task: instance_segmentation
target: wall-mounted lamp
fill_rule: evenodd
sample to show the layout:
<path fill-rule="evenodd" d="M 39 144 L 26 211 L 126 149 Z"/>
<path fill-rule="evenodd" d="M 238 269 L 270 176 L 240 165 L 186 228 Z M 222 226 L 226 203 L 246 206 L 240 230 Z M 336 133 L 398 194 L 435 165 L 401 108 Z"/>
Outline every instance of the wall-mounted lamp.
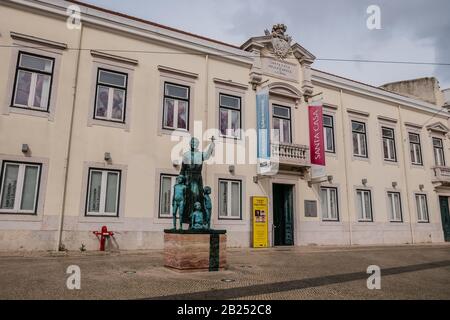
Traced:
<path fill-rule="evenodd" d="M 396 184 L 398 183 L 394 181 L 393 183 L 392 181 L 392 187 L 395 188 L 396 188 L 398 184 Z"/>
<path fill-rule="evenodd" d="M 332 175 L 328 175 L 327 178 L 328 182 L 331 183 L 332 183 L 333 179 L 333 176 Z"/>
<path fill-rule="evenodd" d="M 228 170 L 229 168 L 229 171 L 233 176 L 235 172 L 235 166 L 233 165 L 229 165 Z"/>
<path fill-rule="evenodd" d="M 368 181 L 365 177 L 363 180 L 362 178 L 362 183 L 365 187 Z"/>
<path fill-rule="evenodd" d="M 104 156 L 104 160 L 107 162 L 111 161 L 112 159 L 111 154 L 109 152 L 105 152 Z"/>
<path fill-rule="evenodd" d="M 422 192 L 424 188 L 424 186 L 425 185 L 421 184 L 420 183 L 419 188 Z"/>
<path fill-rule="evenodd" d="M 29 153 L 30 149 L 29 150 L 29 145 L 27 144 L 22 144 L 22 150 L 21 148 L 22 153 L 26 154 Z"/>

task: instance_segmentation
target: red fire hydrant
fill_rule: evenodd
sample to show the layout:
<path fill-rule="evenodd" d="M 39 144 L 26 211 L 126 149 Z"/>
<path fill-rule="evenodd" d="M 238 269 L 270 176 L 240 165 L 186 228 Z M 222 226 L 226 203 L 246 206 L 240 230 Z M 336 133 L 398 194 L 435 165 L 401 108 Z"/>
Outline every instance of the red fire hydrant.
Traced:
<path fill-rule="evenodd" d="M 114 235 L 114 233 L 110 231 L 108 231 L 106 226 L 102 226 L 101 231 L 102 232 L 97 231 L 93 231 L 93 233 L 98 237 L 100 234 L 100 251 L 105 251 L 105 246 L 106 238 Z"/>

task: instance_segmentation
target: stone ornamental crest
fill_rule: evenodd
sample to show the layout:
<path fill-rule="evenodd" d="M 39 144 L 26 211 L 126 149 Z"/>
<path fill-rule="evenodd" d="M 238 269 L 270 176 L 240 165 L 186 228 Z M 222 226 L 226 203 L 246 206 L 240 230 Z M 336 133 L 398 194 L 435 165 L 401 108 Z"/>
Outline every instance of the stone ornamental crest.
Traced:
<path fill-rule="evenodd" d="M 283 24 L 277 24 L 272 27 L 272 32 L 269 32 L 266 28 L 265 33 L 266 36 L 271 36 L 272 38 L 271 42 L 272 46 L 272 52 L 277 58 L 281 59 L 285 59 L 291 51 L 291 47 L 292 37 L 285 34 L 287 30 L 287 26 Z"/>

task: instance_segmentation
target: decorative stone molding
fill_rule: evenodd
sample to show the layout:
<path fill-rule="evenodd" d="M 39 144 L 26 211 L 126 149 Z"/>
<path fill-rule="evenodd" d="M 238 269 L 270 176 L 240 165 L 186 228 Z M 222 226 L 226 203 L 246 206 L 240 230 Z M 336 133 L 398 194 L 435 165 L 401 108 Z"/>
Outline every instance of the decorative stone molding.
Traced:
<path fill-rule="evenodd" d="M 198 74 L 196 73 L 186 71 L 173 68 L 165 66 L 159 65 L 157 67 L 160 72 L 163 72 L 173 74 L 187 78 L 196 79 L 198 78 Z"/>
<path fill-rule="evenodd" d="M 370 113 L 368 112 L 358 110 L 347 108 L 347 112 L 350 113 L 355 114 L 360 116 L 369 117 L 370 115 Z"/>
<path fill-rule="evenodd" d="M 232 87 L 233 87 L 240 90 L 248 90 L 248 85 L 243 84 L 235 82 L 234 82 L 231 80 L 225 80 L 217 78 L 215 78 L 213 79 L 214 83 L 225 86 Z"/>
<path fill-rule="evenodd" d="M 37 44 L 37 45 L 47 47 L 63 50 L 67 50 L 67 44 L 50 40 L 45 39 L 36 37 L 34 36 L 23 34 L 11 31 L 10 34 L 11 38 L 15 40 Z"/>
<path fill-rule="evenodd" d="M 270 94 L 280 96 L 286 98 L 295 100 L 295 104 L 298 105 L 303 95 L 303 93 L 299 90 L 293 86 L 283 82 L 275 82 L 268 85 Z"/>
<path fill-rule="evenodd" d="M 384 116 L 378 116 L 378 119 L 384 121 L 393 123 L 397 123 L 398 122 L 397 119 L 392 118 Z"/>
<path fill-rule="evenodd" d="M 110 60 L 117 62 L 133 65 L 135 66 L 138 65 L 138 60 L 128 58 L 110 54 L 108 53 L 95 50 L 91 50 L 91 55 L 94 57 Z"/>
<path fill-rule="evenodd" d="M 428 131 L 437 132 L 437 133 L 446 134 L 449 132 L 449 128 L 440 122 L 438 122 L 431 124 L 426 127 Z"/>
<path fill-rule="evenodd" d="M 423 127 L 423 125 L 419 125 L 414 123 L 408 122 L 403 123 L 406 125 L 404 126 L 410 127 L 416 129 L 422 129 Z"/>

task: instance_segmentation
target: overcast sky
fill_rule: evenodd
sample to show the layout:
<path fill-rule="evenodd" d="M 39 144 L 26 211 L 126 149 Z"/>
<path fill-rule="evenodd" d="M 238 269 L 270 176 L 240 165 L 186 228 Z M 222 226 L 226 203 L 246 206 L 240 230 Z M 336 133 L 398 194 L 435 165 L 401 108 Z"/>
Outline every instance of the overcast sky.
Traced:
<path fill-rule="evenodd" d="M 270 29 L 274 23 L 285 23 L 288 27 L 287 33 L 297 42 L 319 58 L 358 59 L 427 62 L 450 63 L 450 0 L 321 0 L 317 1 L 289 0 L 228 0 L 224 1 L 210 0 L 160 0 L 82 0 L 93 4 L 233 44 L 240 45 L 250 37 L 264 35 L 264 29 Z M 318 69 L 378 86 L 389 82 L 428 76 L 438 77 L 442 89 L 450 87 L 450 66 L 413 65 L 316 61 L 313 66 Z M 366 21 L 369 16 L 366 12 L 368 5 L 377 4 L 381 9 L 381 30 L 369 30 L 366 26 Z"/>

